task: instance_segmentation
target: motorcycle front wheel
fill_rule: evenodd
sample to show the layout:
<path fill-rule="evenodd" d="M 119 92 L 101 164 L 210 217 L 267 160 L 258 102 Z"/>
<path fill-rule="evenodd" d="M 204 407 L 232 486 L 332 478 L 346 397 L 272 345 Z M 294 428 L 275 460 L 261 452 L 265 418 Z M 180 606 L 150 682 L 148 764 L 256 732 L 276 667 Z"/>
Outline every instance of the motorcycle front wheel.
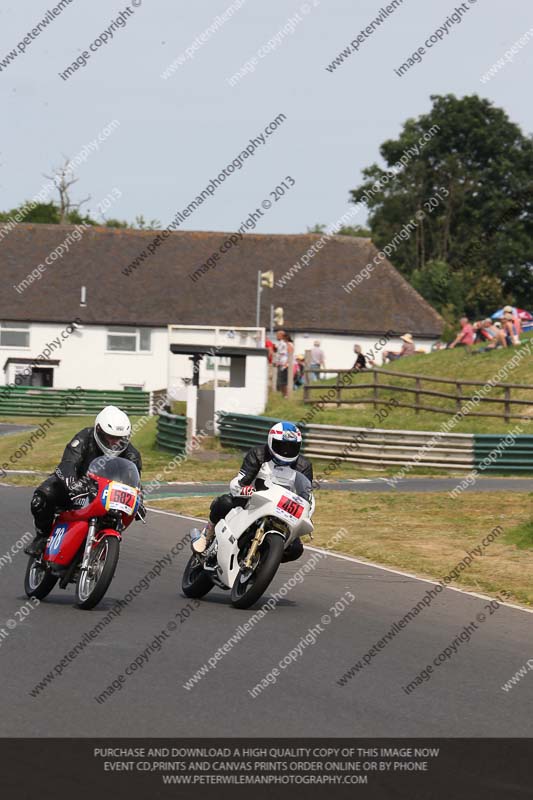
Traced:
<path fill-rule="evenodd" d="M 267 532 L 259 548 L 259 561 L 254 569 L 241 568 L 231 590 L 231 601 L 234 608 L 245 609 L 250 607 L 262 596 L 274 577 L 281 562 L 285 545 L 285 541 L 279 534 Z"/>
<path fill-rule="evenodd" d="M 202 565 L 196 554 L 193 554 L 190 558 L 185 569 L 182 580 L 182 589 L 183 593 L 186 597 L 199 599 L 210 591 L 214 586 L 213 582 L 209 576 L 204 570 Z"/>
<path fill-rule="evenodd" d="M 90 556 L 87 570 L 81 570 L 76 585 L 76 604 L 78 608 L 85 610 L 93 609 L 104 596 L 113 578 L 119 557 L 120 549 L 119 540 L 113 536 L 105 536 L 102 540 L 93 550 Z"/>
<path fill-rule="evenodd" d="M 51 591 L 57 582 L 58 577 L 52 575 L 50 571 L 42 566 L 41 558 L 35 558 L 34 556 L 30 556 L 26 570 L 24 584 L 25 593 L 29 598 L 34 597 L 40 600 L 44 599 Z"/>

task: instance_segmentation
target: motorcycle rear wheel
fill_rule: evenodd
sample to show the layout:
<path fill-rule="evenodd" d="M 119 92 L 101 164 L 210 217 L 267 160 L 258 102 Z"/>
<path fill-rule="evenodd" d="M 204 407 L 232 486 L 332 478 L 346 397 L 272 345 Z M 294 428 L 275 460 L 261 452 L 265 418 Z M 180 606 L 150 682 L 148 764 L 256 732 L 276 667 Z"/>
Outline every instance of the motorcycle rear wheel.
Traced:
<path fill-rule="evenodd" d="M 234 608 L 246 609 L 252 606 L 263 594 L 276 574 L 284 552 L 285 542 L 281 536 L 275 533 L 267 533 L 259 549 L 260 557 L 259 562 L 253 571 L 241 569 L 238 574 L 231 590 L 231 602 Z"/>
<path fill-rule="evenodd" d="M 51 574 L 50 571 L 40 566 L 40 559 L 30 556 L 27 565 L 24 582 L 24 586 L 25 592 L 28 597 L 34 597 L 40 600 L 44 599 L 52 590 L 57 582 L 58 577 Z"/>
<path fill-rule="evenodd" d="M 113 578 L 119 558 L 120 548 L 119 540 L 113 536 L 105 536 L 91 553 L 87 571 L 81 570 L 76 585 L 76 606 L 84 611 L 94 608 L 104 596 Z"/>
<path fill-rule="evenodd" d="M 213 588 L 214 584 L 210 577 L 204 570 L 196 555 L 192 554 L 185 568 L 182 580 L 182 589 L 183 593 L 186 597 L 198 599 L 202 597 L 206 594 Z"/>

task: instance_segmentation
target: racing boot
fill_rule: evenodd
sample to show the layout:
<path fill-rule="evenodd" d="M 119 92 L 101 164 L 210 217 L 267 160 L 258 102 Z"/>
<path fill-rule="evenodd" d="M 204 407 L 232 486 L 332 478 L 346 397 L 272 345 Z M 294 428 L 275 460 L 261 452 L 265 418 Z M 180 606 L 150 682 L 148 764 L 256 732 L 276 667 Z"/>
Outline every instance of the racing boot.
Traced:
<path fill-rule="evenodd" d="M 191 532 L 191 544 L 193 551 L 199 554 L 203 553 L 207 548 L 211 542 L 214 536 L 214 530 L 215 526 L 210 520 L 201 532 L 197 529 L 193 529 Z"/>
<path fill-rule="evenodd" d="M 36 528 L 35 539 L 23 550 L 26 554 L 33 557 L 38 558 L 43 554 L 49 534 L 48 532 L 44 532 Z"/>

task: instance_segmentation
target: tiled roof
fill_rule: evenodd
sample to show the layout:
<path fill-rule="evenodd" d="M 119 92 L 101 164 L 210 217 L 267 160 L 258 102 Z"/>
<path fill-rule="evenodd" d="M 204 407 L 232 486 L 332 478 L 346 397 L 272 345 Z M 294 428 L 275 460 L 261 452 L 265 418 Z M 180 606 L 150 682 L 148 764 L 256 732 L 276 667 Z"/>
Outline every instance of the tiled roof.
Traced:
<path fill-rule="evenodd" d="M 21 294 L 14 289 L 74 230 L 74 226 L 20 224 L 0 241 L 0 274 L 3 280 L 0 295 L 0 320 L 68 323 L 79 316 L 83 323 L 158 326 L 186 324 L 255 326 L 257 270 L 273 270 L 278 281 L 321 236 L 317 234 L 289 235 L 245 234 L 240 243 L 221 256 L 215 267 L 194 281 L 190 277 L 231 234 L 216 232 L 173 232 L 129 277 L 121 271 L 152 241 L 158 232 L 103 228 L 87 229 L 80 241 L 71 243 L 68 252 L 45 270 L 40 280 L 34 280 Z M 443 320 L 386 259 L 373 269 L 371 275 L 349 294 L 342 288 L 373 259 L 377 251 L 369 239 L 334 235 L 284 287 L 263 290 L 261 323 L 268 327 L 269 303 L 284 307 L 285 328 L 290 331 L 365 333 L 393 332 L 433 337 L 441 335 Z M 80 307 L 80 286 L 87 287 L 87 307 Z"/>

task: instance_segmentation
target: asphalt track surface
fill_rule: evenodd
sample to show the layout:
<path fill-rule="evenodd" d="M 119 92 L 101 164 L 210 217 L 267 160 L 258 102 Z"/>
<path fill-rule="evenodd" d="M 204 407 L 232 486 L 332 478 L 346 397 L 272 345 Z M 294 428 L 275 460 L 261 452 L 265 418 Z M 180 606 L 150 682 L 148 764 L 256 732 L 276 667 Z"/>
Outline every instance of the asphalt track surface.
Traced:
<path fill-rule="evenodd" d="M 187 555 L 187 547 L 88 644 L 71 664 L 35 698 L 28 694 L 97 622 L 149 572 L 187 532 L 192 522 L 179 516 L 151 511 L 146 526 L 136 523 L 124 539 L 118 569 L 108 595 L 94 611 L 82 612 L 73 606 L 73 588 L 55 591 L 12 629 L 7 624 L 28 601 L 22 589 L 26 558 L 21 552 L 0 569 L 1 736 L 227 736 L 526 737 L 532 734 L 531 708 L 533 677 L 526 677 L 507 694 L 499 688 L 531 657 L 532 613 L 503 605 L 490 616 L 483 598 L 446 589 L 343 688 L 335 681 L 424 596 L 430 585 L 422 580 L 344 558 L 327 556 L 262 619 L 189 691 L 182 686 L 254 613 L 230 608 L 227 594 L 215 588 L 181 624 L 176 617 L 189 603 L 178 590 Z M 26 487 L 1 487 L 0 556 L 30 527 L 28 506 L 31 490 Z M 402 689 L 481 612 L 487 616 L 469 642 L 433 674 L 432 679 L 408 696 Z M 326 614 L 331 616 L 313 645 L 304 648 L 295 663 L 280 671 L 280 677 L 254 700 L 248 693 Z M 163 630 L 168 632 L 163 644 L 105 703 L 94 700 Z M 274 592 L 314 555 L 308 548 L 299 562 L 282 566 L 271 588 Z M 337 600 L 350 591 L 357 598 L 335 619 L 332 609 Z"/>
<path fill-rule="evenodd" d="M 7 423 L 0 423 L 0 436 L 10 434 L 17 433 L 26 430 L 31 430 L 33 426 L 29 425 L 23 425 Z"/>

